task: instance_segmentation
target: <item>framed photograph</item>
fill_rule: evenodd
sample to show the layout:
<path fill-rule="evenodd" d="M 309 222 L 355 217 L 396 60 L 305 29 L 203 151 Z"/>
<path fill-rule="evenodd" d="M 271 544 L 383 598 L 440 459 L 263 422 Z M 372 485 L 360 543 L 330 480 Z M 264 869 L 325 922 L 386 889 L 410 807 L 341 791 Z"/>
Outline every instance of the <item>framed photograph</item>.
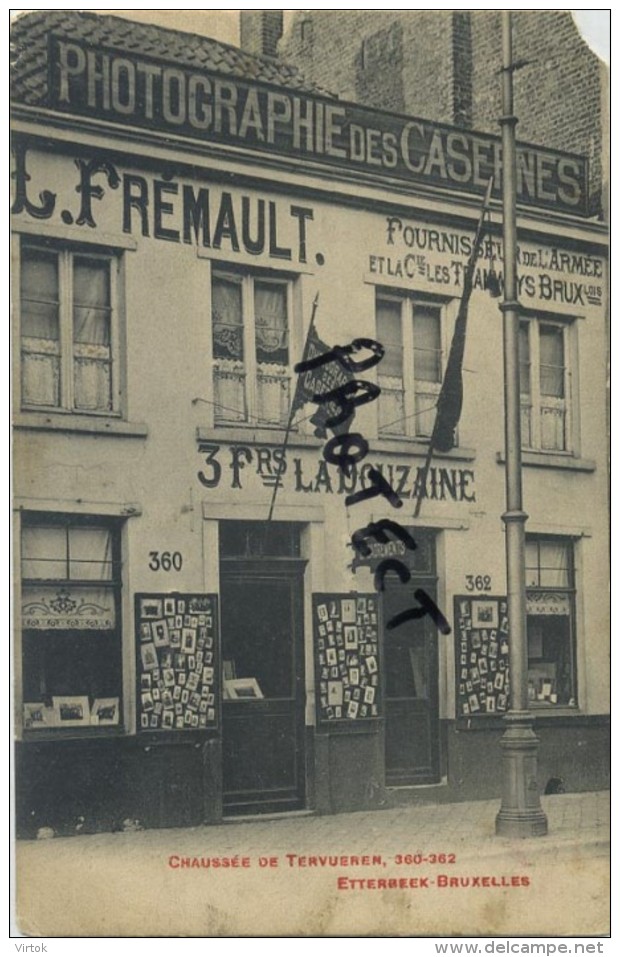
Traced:
<path fill-rule="evenodd" d="M 225 688 L 230 699 L 237 700 L 242 700 L 261 699 L 264 697 L 256 678 L 242 678 L 230 679 L 225 681 Z"/>
<path fill-rule="evenodd" d="M 88 696 L 55 696 L 51 699 L 53 703 L 55 727 L 73 727 L 86 726 L 90 724 L 90 709 Z"/>
<path fill-rule="evenodd" d="M 346 650 L 357 650 L 358 646 L 358 630 L 356 625 L 347 625 L 344 629 L 344 646 Z"/>
<path fill-rule="evenodd" d="M 497 628 L 499 623 L 498 608 L 497 602 L 492 600 L 476 600 L 472 602 L 472 628 Z"/>
<path fill-rule="evenodd" d="M 101 726 L 117 725 L 119 722 L 119 697 L 113 698 L 105 698 L 95 699 L 91 711 L 91 724 Z"/>
<path fill-rule="evenodd" d="M 142 598 L 140 601 L 140 618 L 157 620 L 162 618 L 162 599 Z"/>
<path fill-rule="evenodd" d="M 154 644 L 152 642 L 143 645 L 140 650 L 143 671 L 151 671 L 158 668 L 158 663 L 157 652 Z"/>
<path fill-rule="evenodd" d="M 341 599 L 341 619 L 344 624 L 355 624 L 356 620 L 356 599 Z"/>
<path fill-rule="evenodd" d="M 24 728 L 30 730 L 53 727 L 55 721 L 54 710 L 41 702 L 36 703 L 25 703 L 23 707 L 24 713 Z"/>
<path fill-rule="evenodd" d="M 187 655 L 194 655 L 196 651 L 196 630 L 190 627 L 184 627 L 182 631 L 182 652 Z"/>
<path fill-rule="evenodd" d="M 140 635 L 141 641 L 150 641 L 152 637 L 151 632 L 151 627 L 149 622 L 145 622 L 140 625 Z"/>
<path fill-rule="evenodd" d="M 174 616 L 176 613 L 176 603 L 174 597 L 169 597 L 164 599 L 163 605 L 164 611 L 164 616 L 167 617 Z"/>
<path fill-rule="evenodd" d="M 334 706 L 342 705 L 343 699 L 343 686 L 341 682 L 337 681 L 330 681 L 327 685 L 327 696 L 329 705 Z"/>
<path fill-rule="evenodd" d="M 154 643 L 156 647 L 168 646 L 170 644 L 168 624 L 165 618 L 157 621 L 153 621 L 151 624 L 151 629 L 153 636 Z"/>

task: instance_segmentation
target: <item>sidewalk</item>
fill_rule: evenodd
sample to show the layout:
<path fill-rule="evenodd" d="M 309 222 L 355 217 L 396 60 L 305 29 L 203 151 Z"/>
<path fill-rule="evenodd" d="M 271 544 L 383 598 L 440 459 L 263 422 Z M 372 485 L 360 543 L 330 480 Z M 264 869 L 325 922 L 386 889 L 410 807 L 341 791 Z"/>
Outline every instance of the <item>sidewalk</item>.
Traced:
<path fill-rule="evenodd" d="M 383 810 L 346 813 L 321 817 L 306 815 L 291 815 L 225 821 L 223 834 L 219 828 L 199 829 L 217 836 L 216 845 L 231 852 L 236 848 L 246 848 L 261 854 L 270 849 L 287 850 L 292 844 L 307 851 L 326 845 L 351 849 L 351 853 L 368 853 L 369 848 L 379 845 L 384 853 L 440 853 L 447 850 L 458 854 L 459 859 L 469 856 L 505 855 L 516 846 L 522 852 L 554 856 L 579 847 L 583 854 L 605 854 L 609 847 L 610 815 L 610 792 L 604 791 L 542 796 L 541 802 L 548 819 L 549 830 L 546 836 L 516 841 L 495 836 L 495 818 L 500 806 L 499 799 L 448 804 L 410 805 Z"/>
<path fill-rule="evenodd" d="M 304 814 L 230 821 L 218 826 L 114 833 L 18 842 L 16 851 L 22 929 L 45 936 L 133 936 L 170 936 L 332 936 L 516 935 L 582 935 L 608 933 L 609 876 L 608 872 L 610 805 L 608 791 L 542 797 L 549 824 L 548 836 L 515 841 L 495 837 L 494 829 L 499 800 L 433 805 L 410 805 L 381 811 L 348 813 L 322 817 Z M 222 858 L 238 860 L 239 867 L 221 866 Z"/>

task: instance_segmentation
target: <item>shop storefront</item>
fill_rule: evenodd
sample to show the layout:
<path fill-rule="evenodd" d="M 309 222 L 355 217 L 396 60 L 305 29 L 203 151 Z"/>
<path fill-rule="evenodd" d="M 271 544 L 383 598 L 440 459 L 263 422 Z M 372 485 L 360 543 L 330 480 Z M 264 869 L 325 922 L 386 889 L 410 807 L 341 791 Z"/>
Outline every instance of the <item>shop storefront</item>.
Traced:
<path fill-rule="evenodd" d="M 503 526 L 504 481 L 501 314 L 485 287 L 490 271 L 501 272 L 500 216 L 494 204 L 475 273 L 464 362 L 464 403 L 456 447 L 425 462 L 488 169 L 498 162 L 494 139 L 460 133 L 461 152 L 478 158 L 441 173 L 440 148 L 455 153 L 455 131 L 332 102 L 274 76 L 267 84 L 200 68 L 167 31 L 155 27 L 151 57 L 135 56 L 111 17 L 112 41 L 93 33 L 93 17 L 71 14 L 40 53 L 50 79 L 45 95 L 17 77 L 14 116 L 15 441 L 17 806 L 20 834 L 31 837 L 42 826 L 66 833 L 127 827 L 216 823 L 226 816 L 306 810 L 325 813 L 421 800 L 452 800 L 499 795 L 501 720 L 510 700 Z M 605 231 L 584 216 L 585 160 L 528 146 L 524 155 L 519 244 L 522 315 L 522 426 L 527 534 L 528 680 L 541 741 L 540 784 L 561 777 L 570 791 L 605 786 L 607 762 L 607 470 L 605 424 Z M 330 346 L 365 337 L 383 344 L 384 358 L 363 377 L 379 387 L 379 396 L 356 409 L 355 426 L 369 450 L 348 473 L 325 460 L 325 438 L 315 433 L 312 402 L 291 409 L 300 381 L 294 370 L 311 333 Z M 389 628 L 421 592 L 441 611 L 449 630 L 426 613 Z M 401 503 L 370 493 L 375 468 Z M 397 521 L 409 538 L 367 531 L 385 520 Z M 376 575 L 385 559 L 399 560 L 409 579 L 392 568 Z M 366 552 L 354 548 L 354 534 L 365 529 Z"/>

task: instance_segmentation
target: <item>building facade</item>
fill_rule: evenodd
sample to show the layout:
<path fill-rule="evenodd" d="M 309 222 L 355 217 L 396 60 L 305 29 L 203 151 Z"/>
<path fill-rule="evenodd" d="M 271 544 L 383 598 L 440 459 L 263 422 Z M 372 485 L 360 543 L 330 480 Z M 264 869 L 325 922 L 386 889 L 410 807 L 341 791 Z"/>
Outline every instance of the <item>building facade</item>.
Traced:
<path fill-rule="evenodd" d="M 464 360 L 464 402 L 456 446 L 424 466 L 475 232 L 490 176 L 498 187 L 502 164 L 494 137 L 331 100 L 285 65 L 201 38 L 106 17 L 66 12 L 30 14 L 17 22 L 13 99 L 13 266 L 15 310 L 16 772 L 18 827 L 25 837 L 51 826 L 60 832 L 220 822 L 225 815 L 308 809 L 323 813 L 417 801 L 492 797 L 500 791 L 500 739 L 510 691 L 503 525 L 504 463 L 501 311 L 487 289 L 491 271 L 501 276 L 501 213 L 496 191 L 475 271 Z M 541 741 L 539 787 L 558 777 L 570 791 L 605 786 L 608 754 L 607 485 L 605 364 L 606 232 L 588 217 L 586 161 L 543 145 L 520 150 L 519 221 L 523 475 L 527 528 L 528 687 Z M 317 403 L 300 405 L 296 364 L 314 342 L 344 345 L 360 338 L 381 343 L 383 358 L 358 376 L 371 383 L 354 419 L 357 464 L 347 471 L 333 462 L 334 446 L 316 424 Z M 315 381 L 341 383 L 334 361 Z M 405 614 L 425 601 L 442 614 Z"/>

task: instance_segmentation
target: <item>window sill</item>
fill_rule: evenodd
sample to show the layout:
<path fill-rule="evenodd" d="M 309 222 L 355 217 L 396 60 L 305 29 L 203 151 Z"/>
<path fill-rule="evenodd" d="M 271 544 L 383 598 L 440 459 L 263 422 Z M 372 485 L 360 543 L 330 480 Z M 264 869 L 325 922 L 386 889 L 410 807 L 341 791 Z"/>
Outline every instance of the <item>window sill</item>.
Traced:
<path fill-rule="evenodd" d="M 580 458 L 569 453 L 560 453 L 529 451 L 522 451 L 522 462 L 523 466 L 562 469 L 571 471 L 594 472 L 596 468 L 596 461 Z M 505 454 L 501 452 L 496 452 L 496 461 L 500 464 L 505 464 Z"/>
<path fill-rule="evenodd" d="M 102 727 L 64 728 L 53 728 L 34 730 L 23 728 L 21 741 L 25 743 L 61 741 L 78 740 L 85 741 L 106 738 L 116 738 L 126 736 L 126 731 L 122 726 L 114 725 L 115 726 Z"/>
<path fill-rule="evenodd" d="M 148 434 L 148 429 L 146 425 L 124 421 L 119 419 L 101 416 L 54 412 L 25 411 L 15 415 L 14 424 L 16 429 L 51 431 L 74 432 L 89 434 L 110 435 L 125 437 L 145 438 Z"/>
<path fill-rule="evenodd" d="M 386 437 L 378 436 L 377 438 L 370 440 L 371 450 L 375 452 L 404 454 L 426 458 L 429 447 L 429 441 L 407 437 Z M 433 451 L 433 460 L 444 459 L 455 461 L 475 461 L 477 450 L 458 446 L 447 452 Z"/>
<path fill-rule="evenodd" d="M 285 429 L 263 428 L 252 426 L 246 427 L 220 426 L 209 428 L 198 426 L 196 430 L 197 441 L 219 442 L 231 444 L 281 446 L 284 440 Z M 313 435 L 291 431 L 286 445 L 290 448 L 302 447 L 321 448 L 324 444 L 324 440 L 318 438 Z"/>
<path fill-rule="evenodd" d="M 579 723 L 585 725 L 596 725 L 609 723 L 609 715 L 588 715 L 577 707 L 559 706 L 546 708 L 533 706 L 529 712 L 535 727 L 541 725 L 564 724 L 569 725 Z M 459 715 L 454 721 L 456 730 L 464 732 L 490 730 L 500 730 L 505 727 L 503 716 L 499 714 L 480 714 L 473 716 L 467 716 Z"/>

